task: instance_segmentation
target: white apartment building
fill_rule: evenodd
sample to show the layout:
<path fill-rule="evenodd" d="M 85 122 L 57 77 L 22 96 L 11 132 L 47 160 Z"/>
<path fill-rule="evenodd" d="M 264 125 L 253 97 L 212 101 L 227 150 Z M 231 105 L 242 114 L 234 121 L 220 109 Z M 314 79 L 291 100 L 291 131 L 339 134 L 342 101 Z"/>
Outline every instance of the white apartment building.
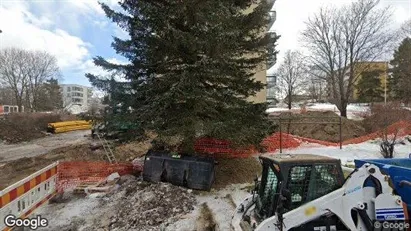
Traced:
<path fill-rule="evenodd" d="M 74 114 L 76 114 L 87 111 L 92 101 L 92 97 L 93 93 L 92 89 L 93 88 L 75 84 L 61 84 L 62 95 L 63 99 L 63 107 Z"/>

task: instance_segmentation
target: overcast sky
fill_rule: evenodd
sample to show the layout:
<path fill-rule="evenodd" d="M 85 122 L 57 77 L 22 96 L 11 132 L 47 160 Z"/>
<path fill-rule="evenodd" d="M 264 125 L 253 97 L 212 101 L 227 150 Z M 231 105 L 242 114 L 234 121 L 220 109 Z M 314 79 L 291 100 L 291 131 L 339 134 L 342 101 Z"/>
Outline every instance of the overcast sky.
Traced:
<path fill-rule="evenodd" d="M 125 60 L 111 49 L 112 36 L 122 37 L 126 36 L 116 25 L 108 21 L 96 0 L 0 0 L 0 28 L 3 32 L 0 36 L 0 48 L 14 46 L 29 49 L 36 49 L 45 50 L 56 56 L 64 78 L 64 83 L 75 83 L 90 86 L 89 82 L 84 76 L 85 72 L 98 73 L 103 73 L 102 69 L 96 68 L 92 62 L 93 57 L 100 55 L 112 61 L 121 63 Z M 277 11 L 277 20 L 272 29 L 282 36 L 278 42 L 280 51 L 279 60 L 287 49 L 298 49 L 297 39 L 299 31 L 303 29 L 303 22 L 322 5 L 331 3 L 340 5 L 351 0 L 277 0 L 274 7 Z M 396 9 L 395 20 L 397 25 L 411 17 L 411 0 L 382 0 L 381 6 L 391 5 Z M 101 0 L 113 7 L 117 6 L 117 0 Z"/>
<path fill-rule="evenodd" d="M 275 71 L 282 59 L 285 51 L 289 49 L 299 49 L 300 47 L 298 40 L 299 33 L 304 29 L 304 21 L 306 21 L 308 17 L 317 12 L 321 6 L 330 6 L 332 5 L 341 6 L 348 3 L 353 2 L 353 0 L 276 0 L 274 8 L 277 12 L 277 19 L 271 30 L 277 32 L 281 37 L 278 43 L 278 50 L 280 51 L 277 64 L 268 71 Z M 408 19 L 411 19 L 411 0 L 381 0 L 380 7 L 384 7 L 391 6 L 395 13 L 393 17 L 394 24 L 393 27 L 399 27 L 402 23 Z"/>

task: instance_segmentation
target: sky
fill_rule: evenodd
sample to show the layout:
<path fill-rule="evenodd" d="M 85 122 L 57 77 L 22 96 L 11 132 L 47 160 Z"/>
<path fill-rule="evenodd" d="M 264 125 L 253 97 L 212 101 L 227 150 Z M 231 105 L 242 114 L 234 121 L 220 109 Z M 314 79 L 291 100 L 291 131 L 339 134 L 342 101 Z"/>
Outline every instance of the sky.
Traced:
<path fill-rule="evenodd" d="M 101 56 L 115 63 L 126 63 L 125 59 L 115 53 L 111 46 L 113 36 L 126 38 L 127 34 L 113 23 L 107 19 L 97 0 L 0 0 L 0 41 L 0 49 L 6 47 L 17 47 L 26 49 L 47 51 L 57 57 L 59 66 L 62 73 L 62 83 L 77 84 L 91 86 L 84 73 L 104 74 L 104 71 L 93 65 L 92 57 Z M 304 21 L 322 5 L 331 3 L 339 5 L 352 1 L 350 0 L 277 0 L 274 7 L 277 12 L 277 20 L 271 28 L 282 36 L 278 42 L 279 58 L 280 61 L 285 51 L 289 49 L 299 49 L 298 34 L 304 27 Z M 393 5 L 395 12 L 395 27 L 407 19 L 411 18 L 411 0 L 381 0 L 381 6 Z M 117 0 L 100 0 L 113 8 L 118 8 Z"/>
<path fill-rule="evenodd" d="M 302 48 L 298 41 L 300 32 L 304 29 L 304 22 L 312 15 L 318 11 L 321 6 L 330 6 L 334 5 L 338 7 L 348 3 L 353 2 L 353 0 L 276 0 L 273 8 L 277 13 L 277 19 L 270 30 L 275 32 L 282 37 L 278 41 L 277 51 L 279 50 L 278 60 L 276 65 L 268 70 L 268 72 L 274 72 L 283 58 L 286 50 L 298 50 Z M 411 18 L 411 0 L 380 0 L 379 7 L 391 7 L 393 11 L 393 28 L 399 28 L 402 23 Z"/>

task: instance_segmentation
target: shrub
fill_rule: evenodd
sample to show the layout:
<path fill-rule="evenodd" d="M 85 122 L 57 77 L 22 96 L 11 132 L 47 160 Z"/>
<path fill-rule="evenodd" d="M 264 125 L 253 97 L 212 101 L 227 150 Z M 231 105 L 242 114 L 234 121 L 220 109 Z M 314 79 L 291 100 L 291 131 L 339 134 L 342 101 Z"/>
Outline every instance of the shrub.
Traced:
<path fill-rule="evenodd" d="M 363 125 L 367 133 L 372 133 L 384 129 L 385 127 L 395 123 L 399 121 L 407 121 L 411 120 L 411 111 L 403 108 L 399 102 L 389 102 L 386 106 L 383 104 L 375 104 L 370 107 L 370 115 L 366 117 L 363 121 Z"/>

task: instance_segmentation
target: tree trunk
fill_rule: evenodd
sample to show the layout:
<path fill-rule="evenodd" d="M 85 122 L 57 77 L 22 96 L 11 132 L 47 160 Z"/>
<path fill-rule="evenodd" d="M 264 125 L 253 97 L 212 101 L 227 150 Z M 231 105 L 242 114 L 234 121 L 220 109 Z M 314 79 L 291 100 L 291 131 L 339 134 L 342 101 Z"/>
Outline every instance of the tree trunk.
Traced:
<path fill-rule="evenodd" d="M 288 98 L 288 104 L 287 102 L 288 106 L 288 110 L 289 108 L 291 111 L 292 105 L 292 98 L 290 94 Z"/>
<path fill-rule="evenodd" d="M 195 152 L 194 144 L 195 142 L 195 137 L 187 137 L 187 139 L 186 137 L 182 143 L 181 148 L 181 152 L 189 154 L 194 154 Z"/>
<path fill-rule="evenodd" d="M 347 102 L 344 100 L 342 100 L 341 103 L 341 108 L 339 108 L 341 117 L 343 117 L 347 118 Z"/>
<path fill-rule="evenodd" d="M 184 132 L 184 135 L 183 140 L 180 147 L 181 147 L 181 151 L 184 153 L 193 154 L 195 153 L 195 149 L 194 146 L 196 139 L 196 130 L 193 122 L 190 127 Z"/>

